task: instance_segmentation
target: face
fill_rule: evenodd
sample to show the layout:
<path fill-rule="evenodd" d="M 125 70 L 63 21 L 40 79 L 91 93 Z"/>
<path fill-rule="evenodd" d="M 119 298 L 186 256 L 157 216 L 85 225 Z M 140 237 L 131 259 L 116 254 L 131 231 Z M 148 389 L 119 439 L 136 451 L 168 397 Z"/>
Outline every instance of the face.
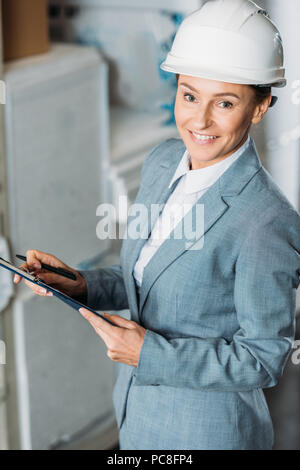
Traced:
<path fill-rule="evenodd" d="M 183 75 L 179 75 L 175 107 L 175 120 L 179 132 L 191 157 L 192 169 L 202 168 L 216 163 L 228 157 L 238 149 L 247 139 L 249 130 L 252 124 L 257 124 L 262 118 L 268 108 L 272 96 L 266 98 L 262 104 L 257 105 L 254 99 L 254 90 L 248 85 L 230 83 Z M 205 139 L 208 135 L 213 138 Z"/>

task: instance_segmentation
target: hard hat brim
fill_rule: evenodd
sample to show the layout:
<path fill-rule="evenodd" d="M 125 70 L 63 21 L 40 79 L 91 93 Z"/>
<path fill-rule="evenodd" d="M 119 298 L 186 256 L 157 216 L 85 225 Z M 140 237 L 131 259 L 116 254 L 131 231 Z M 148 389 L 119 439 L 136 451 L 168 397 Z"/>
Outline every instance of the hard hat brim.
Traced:
<path fill-rule="evenodd" d="M 229 83 L 264 86 L 283 87 L 287 85 L 287 81 L 284 77 L 280 78 L 276 77 L 273 82 L 272 79 L 267 83 L 258 79 L 251 79 L 236 75 L 231 75 L 227 73 L 223 74 L 218 70 L 207 69 L 203 66 L 199 71 L 199 65 L 195 66 L 191 65 L 187 66 L 181 66 L 177 64 L 173 66 L 165 61 L 160 64 L 161 69 L 167 72 L 197 77 L 218 81 Z"/>

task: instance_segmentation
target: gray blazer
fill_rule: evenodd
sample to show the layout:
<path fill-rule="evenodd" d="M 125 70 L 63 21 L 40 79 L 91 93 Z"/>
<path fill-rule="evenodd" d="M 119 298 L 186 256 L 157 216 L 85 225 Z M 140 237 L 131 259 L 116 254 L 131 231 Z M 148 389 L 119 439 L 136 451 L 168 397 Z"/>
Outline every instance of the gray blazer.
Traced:
<path fill-rule="evenodd" d="M 120 429 L 126 415 L 127 449 L 271 449 L 273 445 L 273 426 L 262 389 L 276 385 L 281 375 L 292 348 L 295 331 L 295 304 L 300 272 L 300 216 L 280 190 L 261 163 L 252 137 L 250 144 L 244 152 L 198 200 L 204 207 L 204 233 L 187 248 L 186 240 L 173 237 L 164 241 L 144 269 L 140 295 L 137 290 L 132 271 L 146 238 L 133 239 L 128 236 L 123 241 L 119 265 L 92 271 L 81 271 L 87 282 L 88 292 L 87 305 L 99 310 L 113 310 L 130 309 L 131 318 L 147 329 L 137 368 L 121 363 L 113 394 L 117 422 Z M 167 188 L 185 149 L 182 139 L 168 139 L 154 148 L 146 158 L 142 170 L 142 179 L 136 202 L 145 204 L 150 210 L 150 204 L 164 204 L 174 188 Z M 152 228 L 145 218 L 142 224 L 148 235 Z M 129 214 L 127 228 L 136 217 Z M 191 210 L 195 216 L 196 205 Z"/>

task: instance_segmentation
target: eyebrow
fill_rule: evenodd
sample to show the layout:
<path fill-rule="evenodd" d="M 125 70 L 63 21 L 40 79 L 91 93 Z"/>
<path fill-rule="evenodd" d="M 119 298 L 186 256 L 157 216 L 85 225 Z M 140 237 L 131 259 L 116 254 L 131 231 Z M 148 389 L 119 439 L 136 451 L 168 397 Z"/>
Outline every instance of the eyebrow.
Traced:
<path fill-rule="evenodd" d="M 213 97 L 224 96 L 232 96 L 238 99 L 240 99 L 241 98 L 237 95 L 233 93 L 227 92 L 218 93 L 212 96 L 215 96 Z M 185 83 L 181 83 L 179 84 L 188 88 L 196 93 L 199 93 L 198 90 L 197 90 L 191 86 Z"/>

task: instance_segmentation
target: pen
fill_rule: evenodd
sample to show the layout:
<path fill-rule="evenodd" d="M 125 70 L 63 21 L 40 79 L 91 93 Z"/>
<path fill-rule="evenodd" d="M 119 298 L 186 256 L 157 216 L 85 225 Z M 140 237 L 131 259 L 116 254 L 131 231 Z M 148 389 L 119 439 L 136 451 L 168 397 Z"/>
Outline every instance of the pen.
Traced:
<path fill-rule="evenodd" d="M 75 274 L 74 274 L 68 270 L 59 267 L 57 268 L 53 267 L 47 264 L 41 263 L 41 266 L 45 269 L 46 269 L 57 274 L 73 280 L 76 280 L 76 278 Z M 19 255 L 17 253 L 16 257 L 20 259 L 20 260 L 27 261 L 27 259 L 25 256 Z"/>

